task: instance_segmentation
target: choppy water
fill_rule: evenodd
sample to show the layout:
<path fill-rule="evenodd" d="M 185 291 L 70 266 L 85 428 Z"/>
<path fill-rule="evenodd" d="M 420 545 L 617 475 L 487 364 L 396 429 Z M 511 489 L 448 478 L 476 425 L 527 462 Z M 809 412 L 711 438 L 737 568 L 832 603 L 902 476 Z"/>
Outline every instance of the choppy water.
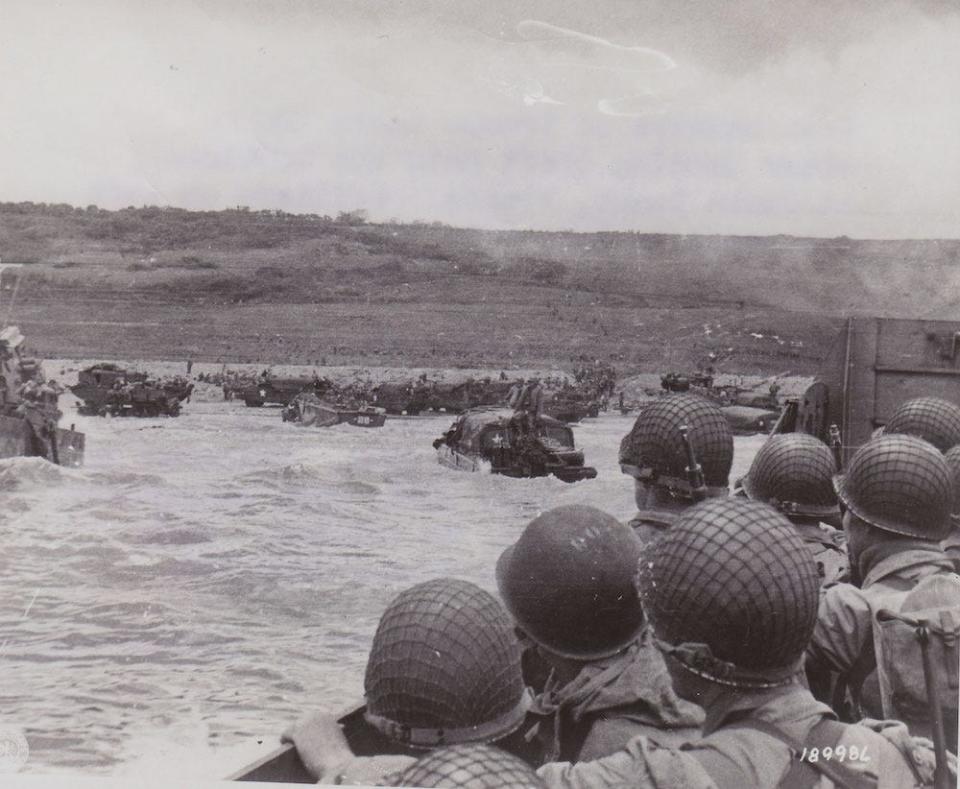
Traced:
<path fill-rule="evenodd" d="M 523 480 L 453 471 L 438 465 L 430 442 L 448 426 L 448 417 L 389 420 L 383 429 L 304 429 L 282 423 L 276 409 L 247 409 L 236 403 L 192 403 L 179 419 L 66 419 L 88 434 L 86 467 L 68 471 L 35 459 L 0 460 L 0 724 L 26 730 L 31 752 L 27 771 L 62 770 L 127 774 L 157 765 L 185 776 L 212 777 L 241 764 L 257 738 L 273 738 L 287 723 L 314 707 L 337 710 L 359 699 L 368 646 L 381 611 L 398 592 L 412 584 L 445 574 L 467 579 L 495 592 L 493 569 L 497 557 L 538 511 L 561 504 L 589 502 L 624 520 L 634 512 L 631 481 L 620 473 L 615 454 L 631 420 L 614 414 L 587 421 L 574 430 L 599 478 L 570 485 L 554 479 Z M 745 470 L 761 439 L 737 439 L 736 474 Z"/>

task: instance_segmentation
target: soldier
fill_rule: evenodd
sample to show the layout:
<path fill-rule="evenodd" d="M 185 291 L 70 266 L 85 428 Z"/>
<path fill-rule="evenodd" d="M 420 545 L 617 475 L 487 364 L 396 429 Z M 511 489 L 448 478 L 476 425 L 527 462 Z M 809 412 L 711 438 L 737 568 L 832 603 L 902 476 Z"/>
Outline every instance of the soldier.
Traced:
<path fill-rule="evenodd" d="M 635 737 L 623 751 L 593 762 L 547 764 L 537 771 L 549 786 L 558 789 L 599 789 L 609 787 L 717 787 L 727 789 L 809 786 L 892 787 L 913 786 L 932 779 L 932 752 L 910 736 L 902 725 L 885 722 L 872 726 L 836 723 L 829 708 L 815 700 L 800 680 L 804 650 L 816 623 L 819 579 L 809 551 L 784 517 L 765 504 L 733 498 L 708 501 L 686 511 L 660 539 L 644 547 L 637 580 L 644 609 L 679 696 L 702 704 L 707 714 L 703 738 L 676 749 L 666 748 L 647 737 Z M 830 747 L 831 759 L 821 755 Z"/>
<path fill-rule="evenodd" d="M 413 754 L 443 745 L 502 742 L 523 724 L 530 701 L 521 675 L 520 648 L 509 617 L 495 598 L 470 582 L 446 578 L 421 583 L 401 593 L 383 613 L 373 641 L 365 674 L 366 722 Z M 307 769 L 325 782 L 345 775 L 355 782 L 369 783 L 370 769 L 359 760 L 360 772 L 349 767 L 354 758 L 333 717 L 323 714 L 313 716 L 285 733 L 283 738 L 294 743 Z M 381 765 L 372 768 L 375 775 L 390 771 Z"/>
<path fill-rule="evenodd" d="M 947 537 L 941 541 L 941 547 L 953 563 L 956 570 L 960 574 L 960 444 L 946 452 L 944 456 L 952 472 L 954 484 L 954 508 L 951 518 L 952 523 L 951 530 Z"/>
<path fill-rule="evenodd" d="M 507 399 L 507 406 L 514 409 L 526 384 L 526 380 L 521 378 L 514 382 L 508 392 Z"/>
<path fill-rule="evenodd" d="M 814 555 L 823 589 L 848 579 L 848 564 L 842 533 L 822 521 L 826 519 L 839 520 L 839 509 L 832 481 L 837 469 L 833 454 L 828 446 L 813 436 L 801 433 L 791 433 L 771 436 L 757 453 L 747 475 L 741 482 L 743 495 L 769 504 L 784 514 Z"/>
<path fill-rule="evenodd" d="M 543 747 L 541 762 L 589 760 L 615 752 L 637 734 L 652 734 L 661 742 L 682 742 L 695 737 L 702 722 L 702 711 L 674 695 L 663 661 L 651 640 L 633 585 L 641 545 L 631 529 L 594 507 L 577 505 L 554 508 L 531 521 L 517 542 L 503 552 L 495 570 L 501 596 L 519 628 L 535 645 L 536 655 L 551 672 L 533 708 L 540 717 L 538 736 Z"/>
<path fill-rule="evenodd" d="M 639 511 L 630 523 L 643 543 L 647 542 L 666 530 L 679 514 L 702 498 L 725 497 L 729 494 L 729 475 L 733 458 L 733 438 L 729 423 L 716 405 L 696 395 L 674 394 L 644 407 L 631 430 L 621 441 L 619 456 L 622 471 L 635 477 L 635 498 Z M 686 428 L 688 440 L 702 473 L 703 485 L 696 491 L 691 484 L 691 468 L 681 428 Z"/>
<path fill-rule="evenodd" d="M 427 788 L 438 787 L 457 787 L 461 789 L 546 789 L 546 786 L 529 765 L 520 759 L 498 748 L 475 744 L 440 748 L 426 755 L 400 773 L 384 778 L 383 785 Z"/>
<path fill-rule="evenodd" d="M 763 503 L 730 498 L 707 501 L 686 511 L 664 535 L 644 548 L 636 580 L 654 643 L 663 654 L 678 696 L 702 704 L 706 713 L 702 739 L 671 749 L 644 735 L 633 738 L 623 750 L 593 761 L 546 764 L 537 773 L 551 789 L 587 789 L 695 787 L 725 789 L 792 787 L 900 787 L 932 784 L 934 761 L 927 742 L 911 738 L 904 725 L 888 721 L 845 725 L 835 721 L 829 708 L 814 699 L 801 681 L 804 649 L 816 623 L 819 580 L 809 551 L 784 517 Z M 368 777 L 380 758 L 344 763 L 346 777 L 366 764 Z"/>
<path fill-rule="evenodd" d="M 913 435 L 924 439 L 944 453 L 960 442 L 960 406 L 945 400 L 933 397 L 920 397 L 903 402 L 894 412 L 882 431 L 883 435 L 898 434 Z"/>
<path fill-rule="evenodd" d="M 861 707 L 875 717 L 882 717 L 875 668 L 873 617 L 880 608 L 898 609 L 900 601 L 922 580 L 935 574 L 952 574 L 954 567 L 938 543 L 950 533 L 953 502 L 953 478 L 946 460 L 935 447 L 922 439 L 907 435 L 883 435 L 868 442 L 854 455 L 845 474 L 835 476 L 835 488 L 845 512 L 843 518 L 852 583 L 838 584 L 825 592 L 812 640 L 807 649 L 806 669 L 812 690 L 823 701 L 831 695 L 837 712 L 844 712 L 840 701 L 843 689 L 849 689 L 852 703 L 851 717 L 858 718 Z"/>

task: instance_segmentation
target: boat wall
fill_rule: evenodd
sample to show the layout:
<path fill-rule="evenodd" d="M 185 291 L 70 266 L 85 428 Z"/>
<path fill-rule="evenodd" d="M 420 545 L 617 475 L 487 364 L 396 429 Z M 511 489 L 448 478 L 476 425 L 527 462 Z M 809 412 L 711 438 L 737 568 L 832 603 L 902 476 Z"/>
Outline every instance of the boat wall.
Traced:
<path fill-rule="evenodd" d="M 302 423 L 307 426 L 325 427 L 335 425 L 342 421 L 336 410 L 322 403 L 315 403 L 307 401 L 301 403 Z"/>
<path fill-rule="evenodd" d="M 37 456 L 31 430 L 25 419 L 9 416 L 0 416 L 0 458 L 28 456 Z M 76 431 L 58 428 L 56 432 L 60 465 L 72 467 L 82 466 L 85 448 L 85 434 Z"/>
<path fill-rule="evenodd" d="M 960 405 L 960 322 L 871 318 L 849 318 L 817 379 L 828 387 L 826 424 L 837 424 L 841 430 L 845 463 L 857 448 L 868 441 L 875 430 L 885 424 L 896 407 L 908 399 L 923 396 L 939 397 Z"/>
<path fill-rule="evenodd" d="M 0 458 L 6 458 L 33 455 L 32 448 L 31 431 L 25 420 L 8 416 L 0 416 Z"/>

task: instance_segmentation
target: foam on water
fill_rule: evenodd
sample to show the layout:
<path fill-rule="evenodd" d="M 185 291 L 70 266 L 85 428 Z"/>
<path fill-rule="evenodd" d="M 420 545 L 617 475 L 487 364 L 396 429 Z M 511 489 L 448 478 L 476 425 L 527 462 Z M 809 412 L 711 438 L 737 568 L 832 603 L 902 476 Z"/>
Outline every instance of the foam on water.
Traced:
<path fill-rule="evenodd" d="M 494 567 L 498 555 L 539 511 L 562 504 L 589 503 L 625 520 L 634 510 L 631 481 L 618 471 L 617 448 L 630 420 L 611 415 L 576 426 L 576 437 L 599 478 L 569 485 L 552 478 L 524 480 L 454 471 L 439 465 L 430 442 L 449 425 L 449 417 L 389 420 L 383 429 L 305 429 L 283 424 L 276 409 L 246 409 L 238 403 L 192 403 L 180 419 L 75 419 L 87 436 L 87 465 L 68 471 L 35 459 L 0 460 L 0 527 L 4 532 L 0 633 L 4 723 L 25 729 L 32 750 L 27 771 L 70 770 L 134 776 L 176 763 L 176 778 L 222 776 L 262 749 L 255 740 L 272 741 L 289 722 L 320 706 L 336 711 L 360 699 L 367 650 L 381 612 L 397 593 L 415 583 L 442 575 L 468 579 L 495 593 Z M 744 473 L 760 439 L 738 440 L 737 472 Z"/>

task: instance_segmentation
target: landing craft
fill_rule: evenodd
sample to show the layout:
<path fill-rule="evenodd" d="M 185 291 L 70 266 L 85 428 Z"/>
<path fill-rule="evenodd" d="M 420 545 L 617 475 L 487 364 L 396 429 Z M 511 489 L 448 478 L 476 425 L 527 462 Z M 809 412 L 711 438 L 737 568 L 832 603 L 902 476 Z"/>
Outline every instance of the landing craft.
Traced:
<path fill-rule="evenodd" d="M 77 467 L 82 465 L 85 447 L 85 437 L 83 433 L 58 427 L 58 422 L 62 414 L 58 407 L 58 398 L 62 389 L 53 382 L 47 382 L 44 378 L 39 362 L 23 355 L 21 349 L 24 339 L 17 326 L 8 326 L 0 332 L 0 458 L 24 456 L 44 458 L 59 465 Z"/>
<path fill-rule="evenodd" d="M 313 784 L 317 782 L 304 765 L 295 747 L 291 744 L 284 744 L 273 748 L 258 759 L 228 776 L 227 781 Z M 420 758 L 425 751 L 406 747 L 387 737 L 367 722 L 364 716 L 367 708 L 362 703 L 338 715 L 337 720 L 353 754 L 357 756 L 405 755 Z M 531 743 L 523 736 L 534 722 L 534 715 L 529 715 L 528 724 L 521 725 L 517 731 L 497 740 L 493 744 L 514 755 L 532 761 L 534 752 L 538 746 L 536 742 Z"/>
<path fill-rule="evenodd" d="M 386 420 L 386 409 L 362 404 L 355 404 L 322 400 L 311 392 L 304 392 L 297 395 L 282 411 L 281 415 L 284 422 L 289 422 L 304 426 L 326 427 L 342 423 L 346 423 L 360 427 L 382 427 Z"/>
<path fill-rule="evenodd" d="M 960 404 L 960 322 L 857 317 L 848 319 L 815 381 L 800 398 L 789 401 L 773 432 L 806 432 L 831 444 L 831 426 L 837 427 L 840 455 L 844 465 L 858 448 L 867 442 L 878 428 L 883 427 L 895 409 L 909 399 L 923 396 L 936 397 Z"/>

